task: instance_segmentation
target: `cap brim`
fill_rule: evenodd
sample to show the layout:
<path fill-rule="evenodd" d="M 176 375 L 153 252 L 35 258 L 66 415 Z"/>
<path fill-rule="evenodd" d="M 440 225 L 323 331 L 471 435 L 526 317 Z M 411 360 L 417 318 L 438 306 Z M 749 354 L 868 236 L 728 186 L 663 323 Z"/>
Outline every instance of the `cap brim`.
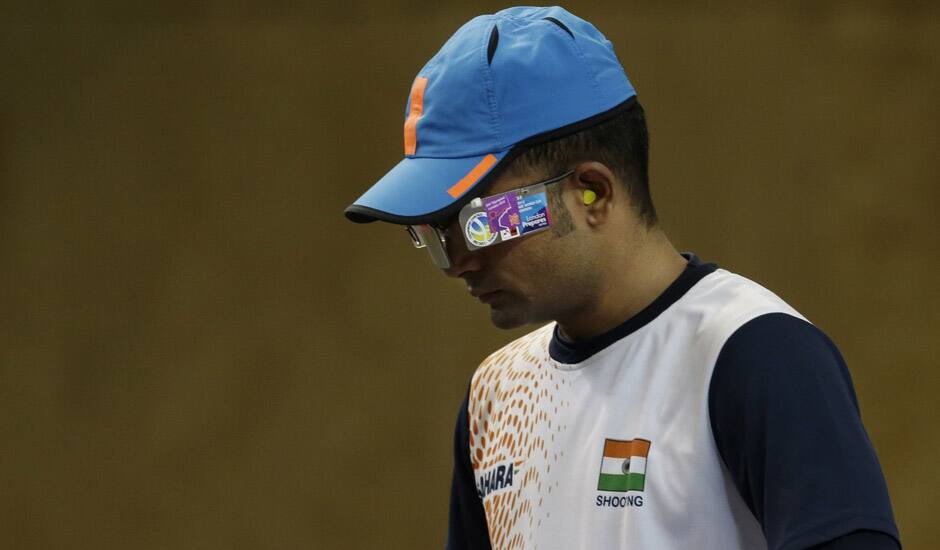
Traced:
<path fill-rule="evenodd" d="M 462 158 L 430 158 L 408 157 L 404 159 L 345 210 L 345 214 L 352 222 L 365 223 L 378 220 L 400 224 L 419 224 L 445 220 L 477 194 L 471 192 L 484 184 L 510 150 L 506 150 L 501 152 Z"/>

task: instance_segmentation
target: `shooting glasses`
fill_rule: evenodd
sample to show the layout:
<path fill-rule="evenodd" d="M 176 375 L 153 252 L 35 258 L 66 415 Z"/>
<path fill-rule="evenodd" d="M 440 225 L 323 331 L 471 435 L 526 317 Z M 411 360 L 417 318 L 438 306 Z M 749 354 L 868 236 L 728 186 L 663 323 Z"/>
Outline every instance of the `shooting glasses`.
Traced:
<path fill-rule="evenodd" d="M 564 180 L 573 174 L 575 170 L 570 170 L 558 176 L 523 187 L 490 196 L 475 198 L 459 210 L 458 219 L 467 250 L 471 252 L 503 242 L 542 231 L 550 227 L 552 221 L 548 205 L 547 186 Z M 406 225 L 407 229 L 415 248 L 427 248 L 435 265 L 441 269 L 449 269 L 453 264 L 447 250 L 447 224 Z"/>

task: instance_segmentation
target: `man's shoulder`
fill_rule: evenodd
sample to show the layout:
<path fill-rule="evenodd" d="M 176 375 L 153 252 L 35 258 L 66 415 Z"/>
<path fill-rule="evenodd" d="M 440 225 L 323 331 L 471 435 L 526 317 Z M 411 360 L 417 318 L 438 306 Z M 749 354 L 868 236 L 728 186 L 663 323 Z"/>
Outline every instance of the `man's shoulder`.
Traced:
<path fill-rule="evenodd" d="M 702 334 L 709 334 L 724 339 L 740 327 L 752 319 L 771 313 L 783 313 L 800 319 L 807 320 L 797 310 L 775 293 L 751 279 L 724 269 L 718 269 L 698 283 L 681 301 L 683 309 L 696 316 Z"/>
<path fill-rule="evenodd" d="M 548 346 L 553 334 L 555 323 L 553 322 L 534 330 L 498 349 L 481 362 L 474 374 L 472 383 L 475 386 L 484 381 L 492 382 L 514 371 L 527 370 L 537 366 L 543 361 L 548 359 Z"/>

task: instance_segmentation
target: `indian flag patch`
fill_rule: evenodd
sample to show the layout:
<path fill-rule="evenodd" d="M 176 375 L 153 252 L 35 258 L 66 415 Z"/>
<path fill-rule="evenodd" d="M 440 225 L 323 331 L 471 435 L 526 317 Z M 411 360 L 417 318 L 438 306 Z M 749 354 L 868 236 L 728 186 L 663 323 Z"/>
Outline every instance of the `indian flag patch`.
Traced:
<path fill-rule="evenodd" d="M 644 439 L 637 439 L 626 441 L 621 440 L 605 439 L 603 455 L 598 483 L 598 490 L 623 492 L 630 491 L 644 491 L 646 464 L 651 442 Z"/>

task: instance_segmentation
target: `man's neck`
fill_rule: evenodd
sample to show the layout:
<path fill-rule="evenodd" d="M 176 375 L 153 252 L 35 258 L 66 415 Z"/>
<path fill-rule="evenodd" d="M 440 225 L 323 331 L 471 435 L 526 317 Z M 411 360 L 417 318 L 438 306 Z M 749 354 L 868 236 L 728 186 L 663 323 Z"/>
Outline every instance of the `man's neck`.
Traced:
<path fill-rule="evenodd" d="M 675 281 L 687 266 L 687 260 L 679 254 L 662 231 L 656 228 L 644 232 L 642 237 L 619 249 L 611 250 L 610 261 L 605 263 L 598 294 L 589 305 L 557 322 L 562 336 L 571 341 L 586 340 L 604 333 L 623 323 L 647 307 Z"/>

